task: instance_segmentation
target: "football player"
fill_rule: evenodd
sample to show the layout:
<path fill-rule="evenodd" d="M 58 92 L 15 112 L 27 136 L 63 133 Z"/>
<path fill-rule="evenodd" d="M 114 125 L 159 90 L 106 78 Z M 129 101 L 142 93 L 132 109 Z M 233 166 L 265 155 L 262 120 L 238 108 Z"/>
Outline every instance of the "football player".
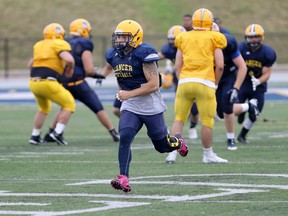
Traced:
<path fill-rule="evenodd" d="M 183 26 L 177 25 L 173 25 L 175 26 L 170 27 L 167 33 L 167 38 L 168 42 L 161 48 L 161 52 L 158 53 L 160 60 L 164 59 L 168 59 L 166 61 L 166 67 L 165 72 L 161 74 L 162 78 L 162 88 L 169 88 L 173 86 L 174 86 L 176 92 L 178 81 L 176 74 L 175 67 L 170 66 L 171 62 L 174 64 L 177 50 L 174 43 L 175 42 L 175 38 L 181 33 L 186 32 L 186 30 Z M 195 103 L 194 102 L 191 111 L 190 127 L 189 132 L 189 139 L 196 139 L 197 137 L 197 132 L 195 127 L 196 127 L 198 120 L 198 112 L 197 107 Z M 166 157 L 166 161 L 167 163 L 171 163 L 175 162 L 177 155 L 177 151 L 173 151 Z"/>
<path fill-rule="evenodd" d="M 72 94 L 74 98 L 80 101 L 90 108 L 92 112 L 96 114 L 97 117 L 101 123 L 109 132 L 115 142 L 119 142 L 119 135 L 113 126 L 111 121 L 109 117 L 97 95 L 93 89 L 92 90 L 86 81 L 85 82 L 85 77 L 90 77 L 98 79 L 104 77 L 96 73 L 95 68 L 93 63 L 93 59 L 92 54 L 94 47 L 93 43 L 91 39 L 91 31 L 92 29 L 90 23 L 85 19 L 80 18 L 71 22 L 70 27 L 70 32 L 71 38 L 67 39 L 72 48 L 71 54 L 73 55 L 75 62 L 75 70 L 73 76 L 69 78 L 62 76 L 61 81 L 62 85 Z M 50 141 L 48 134 L 51 132 L 48 132 L 44 140 L 48 142 Z M 56 125 L 55 124 L 57 121 L 57 114 L 52 127 Z"/>
<path fill-rule="evenodd" d="M 263 43 L 264 37 L 264 30 L 261 25 L 257 24 L 251 24 L 246 28 L 245 33 L 245 41 L 243 41 L 239 44 L 239 48 L 247 66 L 248 70 L 247 74 L 243 83 L 239 91 L 239 102 L 242 103 L 252 98 L 256 98 L 258 102 L 258 107 L 260 114 L 264 106 L 265 98 L 265 93 L 267 90 L 267 81 L 269 80 L 271 73 L 271 69 L 277 58 L 275 50 L 271 47 Z M 244 122 L 245 113 L 238 116 L 238 122 L 239 124 L 243 123 L 243 126 L 237 138 L 239 142 L 247 144 L 248 142 L 246 136 L 256 121 L 258 119 L 254 116 L 249 115 Z"/>
<path fill-rule="evenodd" d="M 69 91 L 68 91 L 57 81 L 59 76 L 63 73 L 65 66 L 66 68 L 66 76 L 70 78 L 73 74 L 75 63 L 73 57 L 70 53 L 71 45 L 64 40 L 65 32 L 62 26 L 57 23 L 51 23 L 45 27 L 43 31 L 44 39 L 36 43 L 33 48 L 33 57 L 28 64 L 29 68 L 31 69 L 29 86 L 35 97 L 38 105 L 38 110 L 34 118 L 34 126 L 29 143 L 35 145 L 39 145 L 43 143 L 43 141 L 40 136 L 41 129 L 51 109 L 51 102 L 54 102 L 60 106 L 61 110 L 59 113 L 59 117 L 55 123 L 55 129 L 48 134 L 49 138 L 55 141 L 59 144 L 67 145 L 67 143 L 62 139 L 60 135 L 64 130 L 66 125 L 75 109 L 75 102 L 73 97 Z"/>
<path fill-rule="evenodd" d="M 142 43 L 143 37 L 143 31 L 141 25 L 135 21 L 131 20 L 124 20 L 118 24 L 112 36 L 112 43 L 113 47 L 107 51 L 105 56 L 107 61 L 106 66 L 102 69 L 102 74 L 106 76 L 113 71 L 117 80 L 119 86 L 119 90 L 116 94 L 116 98 L 122 102 L 119 126 L 120 140 L 118 152 L 118 156 L 120 172 L 111 182 L 113 188 L 127 192 L 132 191 L 128 181 L 130 164 L 132 158 L 131 145 L 134 138 L 144 124 L 147 129 L 147 133 L 157 151 L 161 153 L 170 152 L 174 150 L 178 150 L 179 154 L 184 157 L 188 154 L 188 148 L 181 134 L 177 134 L 174 136 L 170 136 L 164 118 L 164 113 L 167 108 L 160 93 L 159 88 L 160 77 L 157 68 L 157 63 L 159 57 L 154 47 L 146 43 Z"/>
<path fill-rule="evenodd" d="M 212 149 L 212 131 L 214 123 L 214 116 L 216 112 L 216 103 L 215 90 L 223 73 L 224 63 L 222 49 L 226 47 L 227 41 L 224 35 L 218 32 L 211 31 L 213 20 L 213 13 L 204 7 L 195 11 L 192 18 L 193 31 L 185 32 L 176 37 L 175 42 L 177 49 L 175 67 L 176 65 L 176 72 L 179 80 L 175 100 L 175 119 L 173 125 L 172 134 L 182 133 L 184 124 L 188 117 L 193 103 L 195 101 L 198 109 L 202 124 L 201 138 L 203 146 L 203 163 L 227 163 L 228 161 L 216 155 Z M 193 55 L 193 59 L 189 57 Z"/>
<path fill-rule="evenodd" d="M 226 38 L 227 42 L 227 46 L 223 49 L 224 61 L 224 70 L 216 91 L 217 109 L 217 113 L 220 118 L 225 120 L 227 143 L 227 150 L 237 150 L 237 146 L 235 140 L 235 136 L 234 132 L 235 128 L 235 114 L 237 115 L 244 112 L 249 112 L 249 115 L 253 115 L 258 112 L 257 108 L 253 103 L 253 99 L 247 103 L 239 104 L 238 101 L 238 92 L 242 84 L 247 72 L 247 68 L 244 60 L 238 48 L 238 43 L 232 35 L 228 34 L 223 34 Z M 213 22 L 212 30 L 220 32 L 220 30 L 217 24 Z"/>
<path fill-rule="evenodd" d="M 219 31 L 224 34 L 230 34 L 229 30 L 223 27 L 222 24 L 222 20 L 220 18 L 216 17 L 215 16 L 214 21 L 217 25 L 219 27 Z"/>

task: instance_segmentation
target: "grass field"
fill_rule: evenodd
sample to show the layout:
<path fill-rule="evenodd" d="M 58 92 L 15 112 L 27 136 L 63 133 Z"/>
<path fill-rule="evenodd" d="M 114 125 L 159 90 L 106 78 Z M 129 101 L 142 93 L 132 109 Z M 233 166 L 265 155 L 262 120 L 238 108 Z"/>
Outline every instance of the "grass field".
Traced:
<path fill-rule="evenodd" d="M 239 149 L 233 152 L 226 150 L 225 141 L 225 132 L 223 122 L 216 122 L 214 133 L 214 149 L 217 154 L 229 160 L 229 164 L 207 165 L 201 163 L 202 151 L 200 140 L 188 141 L 190 149 L 189 155 L 185 158 L 179 158 L 175 164 L 168 164 L 164 162 L 166 155 L 162 155 L 153 150 L 152 145 L 146 135 L 146 131 L 144 127 L 134 141 L 132 148 L 133 155 L 130 172 L 130 180 L 132 188 L 132 192 L 128 194 L 113 189 L 109 182 L 118 172 L 117 145 L 89 110 L 78 103 L 77 110 L 66 129 L 65 136 L 70 145 L 63 147 L 52 143 L 45 146 L 33 146 L 27 143 L 31 132 L 33 117 L 37 107 L 33 104 L 26 104 L 0 105 L 0 113 L 1 141 L 0 150 L 0 215 L 33 215 L 37 216 L 60 215 L 119 215 L 156 216 L 179 215 L 184 216 L 197 215 L 268 215 L 287 215 L 288 209 L 288 170 L 287 145 L 288 117 L 287 113 L 288 103 L 268 101 L 259 120 L 249 136 L 250 144 L 246 145 L 239 144 Z M 166 114 L 167 123 L 171 128 L 173 117 L 173 104 L 167 103 L 169 108 Z M 105 104 L 106 110 L 110 113 L 115 126 L 118 121 L 112 114 L 112 104 Z M 51 115 L 47 120 L 43 133 L 45 133 L 52 116 L 58 109 L 54 106 Z M 187 136 L 188 125 L 185 126 L 185 135 Z M 236 135 L 241 128 L 237 124 Z"/>

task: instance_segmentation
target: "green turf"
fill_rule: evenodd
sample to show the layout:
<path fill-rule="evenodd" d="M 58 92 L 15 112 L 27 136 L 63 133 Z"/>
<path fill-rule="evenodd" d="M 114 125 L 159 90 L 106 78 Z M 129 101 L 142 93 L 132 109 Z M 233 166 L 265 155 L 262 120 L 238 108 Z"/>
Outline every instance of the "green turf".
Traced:
<path fill-rule="evenodd" d="M 287 112 L 288 104 L 279 102 L 267 102 L 261 117 L 249 135 L 250 145 L 238 145 L 239 149 L 233 152 L 226 150 L 225 141 L 225 131 L 223 122 L 215 121 L 214 140 L 214 150 L 220 156 L 229 160 L 229 164 L 207 165 L 201 163 L 202 155 L 202 147 L 199 139 L 195 141 L 187 140 L 190 150 L 187 158 L 177 158 L 176 164 L 168 164 L 164 163 L 166 155 L 161 155 L 154 150 L 150 141 L 146 135 L 146 131 L 144 127 L 133 142 L 133 155 L 130 172 L 132 191 L 129 195 L 115 190 L 110 186 L 109 181 L 118 173 L 117 144 L 113 142 L 110 136 L 90 111 L 81 104 L 77 104 L 77 110 L 66 129 L 64 136 L 69 143 L 67 147 L 59 146 L 53 143 L 45 146 L 31 146 L 28 142 L 32 127 L 34 114 L 36 110 L 35 105 L 25 105 L 13 104 L 0 106 L 0 126 L 1 130 L 0 161 L 0 214 L 8 215 L 8 211 L 16 211 L 24 215 L 32 215 L 33 210 L 35 215 L 135 215 L 139 216 L 194 215 L 287 215 L 288 208 L 287 183 L 288 170 L 287 145 L 288 117 Z M 80 210 L 104 207 L 108 205 L 98 201 L 136 202 L 148 204 L 142 206 L 104 210 L 96 212 L 72 214 L 71 210 Z M 169 102 L 168 109 L 165 115 L 169 128 L 171 128 L 173 117 L 173 106 Z M 46 132 L 54 114 L 58 108 L 54 106 L 52 111 L 46 122 L 42 135 Z M 118 124 L 118 119 L 112 115 L 112 104 L 105 104 L 105 108 L 112 118 L 114 125 Z M 223 194 L 225 189 L 232 190 L 252 190 L 255 192 Z M 98 180 L 107 180 L 98 184 L 67 185 L 77 183 L 83 183 Z M 188 136 L 188 124 L 185 124 L 184 136 Z M 166 201 L 177 197 L 180 201 Z M 239 131 L 241 126 L 237 125 L 236 135 Z M 200 130 L 200 124 L 197 128 L 199 136 Z M 189 196 L 190 200 L 181 199 Z M 14 216 L 17 212 L 9 212 Z M 44 206 L 34 204 L 49 204 Z M 269 120 L 264 123 L 263 119 Z"/>

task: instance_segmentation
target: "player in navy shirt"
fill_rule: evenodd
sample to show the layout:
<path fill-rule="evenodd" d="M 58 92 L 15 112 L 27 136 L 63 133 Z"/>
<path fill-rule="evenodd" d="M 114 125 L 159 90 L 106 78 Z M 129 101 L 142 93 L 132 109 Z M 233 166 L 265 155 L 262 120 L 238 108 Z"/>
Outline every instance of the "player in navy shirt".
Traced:
<path fill-rule="evenodd" d="M 264 105 L 265 99 L 265 93 L 267 90 L 267 82 L 271 74 L 271 70 L 272 66 L 275 62 L 277 57 L 274 49 L 267 45 L 263 44 L 264 36 L 264 30 L 261 25 L 255 24 L 251 24 L 246 28 L 245 33 L 245 41 L 243 41 L 239 44 L 239 48 L 248 68 L 248 71 L 242 86 L 241 87 L 239 93 L 239 101 L 243 102 L 247 99 L 256 98 L 258 102 L 258 108 L 261 113 Z M 243 122 L 243 126 L 241 131 L 237 138 L 240 142 L 244 143 L 248 143 L 246 136 L 253 125 L 257 119 L 250 116 L 244 120 L 245 116 L 243 114 L 238 116 L 238 122 L 241 123 Z"/>
<path fill-rule="evenodd" d="M 70 79 L 63 75 L 60 79 L 62 84 L 66 89 L 70 91 L 74 98 L 82 102 L 94 112 L 97 116 L 99 120 L 102 124 L 109 132 L 115 142 L 119 142 L 119 135 L 114 128 L 110 119 L 108 115 L 94 90 L 92 90 L 88 84 L 84 79 L 87 76 L 95 78 L 105 78 L 102 76 L 97 74 L 95 71 L 92 58 L 92 54 L 94 46 L 90 38 L 91 26 L 87 20 L 83 19 L 77 19 L 70 23 L 70 33 L 73 37 L 66 40 L 70 43 L 72 49 L 71 52 L 74 58 L 75 62 L 75 67 L 73 75 Z M 47 135 L 45 139 L 47 142 L 51 141 Z"/>
<path fill-rule="evenodd" d="M 219 29 L 222 34 L 230 34 L 230 31 L 222 26 L 222 20 L 220 18 L 216 17 L 214 18 L 214 22 L 218 25 Z"/>
<path fill-rule="evenodd" d="M 228 150 L 237 150 L 234 131 L 235 127 L 235 114 L 239 114 L 248 111 L 252 115 L 256 108 L 251 102 L 240 104 L 238 102 L 238 92 L 242 84 L 244 79 L 247 72 L 247 68 L 244 60 L 238 48 L 238 43 L 232 35 L 228 34 L 223 34 L 226 38 L 227 42 L 227 46 L 223 49 L 224 63 L 224 70 L 216 91 L 217 107 L 217 113 L 220 118 L 224 118 L 226 127 L 227 147 Z M 214 22 L 211 28 L 215 31 L 220 31 L 219 26 Z"/>
<path fill-rule="evenodd" d="M 107 65 L 103 68 L 102 74 L 105 76 L 112 72 L 113 70 L 119 86 L 119 90 L 116 94 L 117 98 L 122 101 L 119 125 L 120 140 L 118 154 L 120 173 L 116 178 L 111 181 L 111 185 L 116 189 L 126 192 L 130 192 L 131 188 L 128 180 L 130 163 L 132 158 L 131 145 L 134 138 L 145 123 L 147 129 L 147 133 L 157 151 L 161 153 L 170 152 L 177 149 L 180 155 L 184 157 L 188 154 L 188 149 L 182 136 L 178 134 L 174 136 L 170 136 L 164 118 L 164 113 L 167 108 L 164 102 L 161 94 L 159 90 L 159 74 L 157 70 L 157 62 L 159 58 L 156 50 L 150 45 L 142 42 L 143 38 L 143 31 L 141 26 L 136 22 L 132 20 L 124 20 L 118 24 L 112 36 L 112 43 L 113 47 L 106 52 Z"/>

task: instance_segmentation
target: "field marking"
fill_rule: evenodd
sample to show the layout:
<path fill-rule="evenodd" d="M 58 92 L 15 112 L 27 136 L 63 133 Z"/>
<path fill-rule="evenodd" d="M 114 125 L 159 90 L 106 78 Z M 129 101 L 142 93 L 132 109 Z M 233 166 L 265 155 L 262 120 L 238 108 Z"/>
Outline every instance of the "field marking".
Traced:
<path fill-rule="evenodd" d="M 268 188 L 279 189 L 288 190 L 288 185 L 270 185 L 260 184 L 262 185 L 254 184 L 242 184 L 226 183 L 208 182 L 210 183 L 202 182 L 186 182 L 166 181 L 136 181 L 130 180 L 129 182 L 134 185 L 138 184 L 143 185 L 171 185 L 175 186 L 179 185 L 184 186 L 203 186 L 222 187 L 237 187 L 256 188 Z M 83 182 L 77 183 L 73 183 L 67 184 L 65 185 L 72 186 L 88 185 L 95 184 L 109 184 L 111 180 L 96 180 L 94 181 Z"/>
<path fill-rule="evenodd" d="M 196 195 L 145 195 L 137 194 L 139 195 L 121 193 L 117 194 L 98 194 L 76 193 L 16 193 L 8 191 L 0 191 L 0 197 L 68 197 L 66 198 L 74 197 L 78 197 L 114 199 L 139 199 L 158 200 L 166 202 L 178 202 L 193 201 L 205 203 L 210 201 L 205 201 L 207 199 L 228 196 L 237 194 L 258 193 L 269 192 L 269 189 L 281 189 L 288 190 L 288 185 L 276 185 L 254 184 L 244 184 L 222 183 L 214 182 L 206 183 L 199 182 L 167 181 L 159 181 L 159 179 L 177 177 L 192 177 L 227 176 L 246 176 L 288 178 L 288 174 L 265 174 L 234 173 L 230 174 L 195 174 L 173 175 L 145 176 L 130 178 L 130 184 L 138 184 L 161 185 L 165 184 L 177 186 L 206 186 L 219 187 L 215 189 L 215 193 Z M 107 200 L 103 201 L 99 200 L 90 200 L 89 203 L 100 203 L 104 205 L 99 207 L 86 209 L 59 211 L 20 211 L 14 210 L 0 211 L 0 214 L 11 215 L 27 215 L 27 214 L 35 216 L 52 216 L 76 214 L 80 214 L 122 208 L 128 208 L 146 205 L 150 205 L 152 202 L 123 202 L 111 200 Z M 77 183 L 67 184 L 66 185 L 78 186 L 88 184 L 110 184 L 110 180 L 100 179 L 101 180 L 96 180 Z M 288 201 L 275 201 L 274 199 L 273 203 L 288 203 Z M 14 206 L 17 203 L 6 203 L 6 205 Z M 235 203 L 246 203 L 246 201 L 235 201 Z M 254 201 L 260 203 L 265 203 L 271 201 Z M 224 203 L 228 203 L 232 201 L 222 201 Z M 151 181 L 151 179 L 157 179 L 157 181 Z M 212 202 L 222 202 L 220 201 L 211 201 Z"/>
<path fill-rule="evenodd" d="M 89 213 L 102 211 L 114 209 L 125 208 L 141 206 L 145 205 L 149 205 L 151 203 L 141 202 L 125 202 L 107 201 L 92 201 L 90 202 L 106 204 L 106 206 L 94 208 L 78 210 L 61 211 L 55 212 L 51 211 L 47 212 L 43 211 L 16 211 L 10 210 L 4 211 L 0 211 L 0 214 L 9 215 L 23 215 L 42 216 L 56 216 L 65 215 L 76 214 Z"/>
<path fill-rule="evenodd" d="M 4 202 L 0 202 L 0 206 L 48 206 L 52 204 L 50 203 L 26 203 L 22 202 L 12 203 Z"/>
<path fill-rule="evenodd" d="M 199 200 L 231 195 L 238 194 L 254 193 L 261 192 L 267 192 L 266 190 L 250 189 L 243 189 L 223 188 L 219 188 L 214 190 L 221 191 L 217 193 L 190 196 L 188 195 L 179 196 L 173 195 L 144 195 L 122 194 L 98 194 L 76 193 L 22 193 L 4 192 L 0 191 L 0 197 L 83 197 L 104 198 L 116 198 L 123 199 L 121 198 L 130 199 L 144 199 L 161 200 L 167 202 L 176 202 Z"/>

